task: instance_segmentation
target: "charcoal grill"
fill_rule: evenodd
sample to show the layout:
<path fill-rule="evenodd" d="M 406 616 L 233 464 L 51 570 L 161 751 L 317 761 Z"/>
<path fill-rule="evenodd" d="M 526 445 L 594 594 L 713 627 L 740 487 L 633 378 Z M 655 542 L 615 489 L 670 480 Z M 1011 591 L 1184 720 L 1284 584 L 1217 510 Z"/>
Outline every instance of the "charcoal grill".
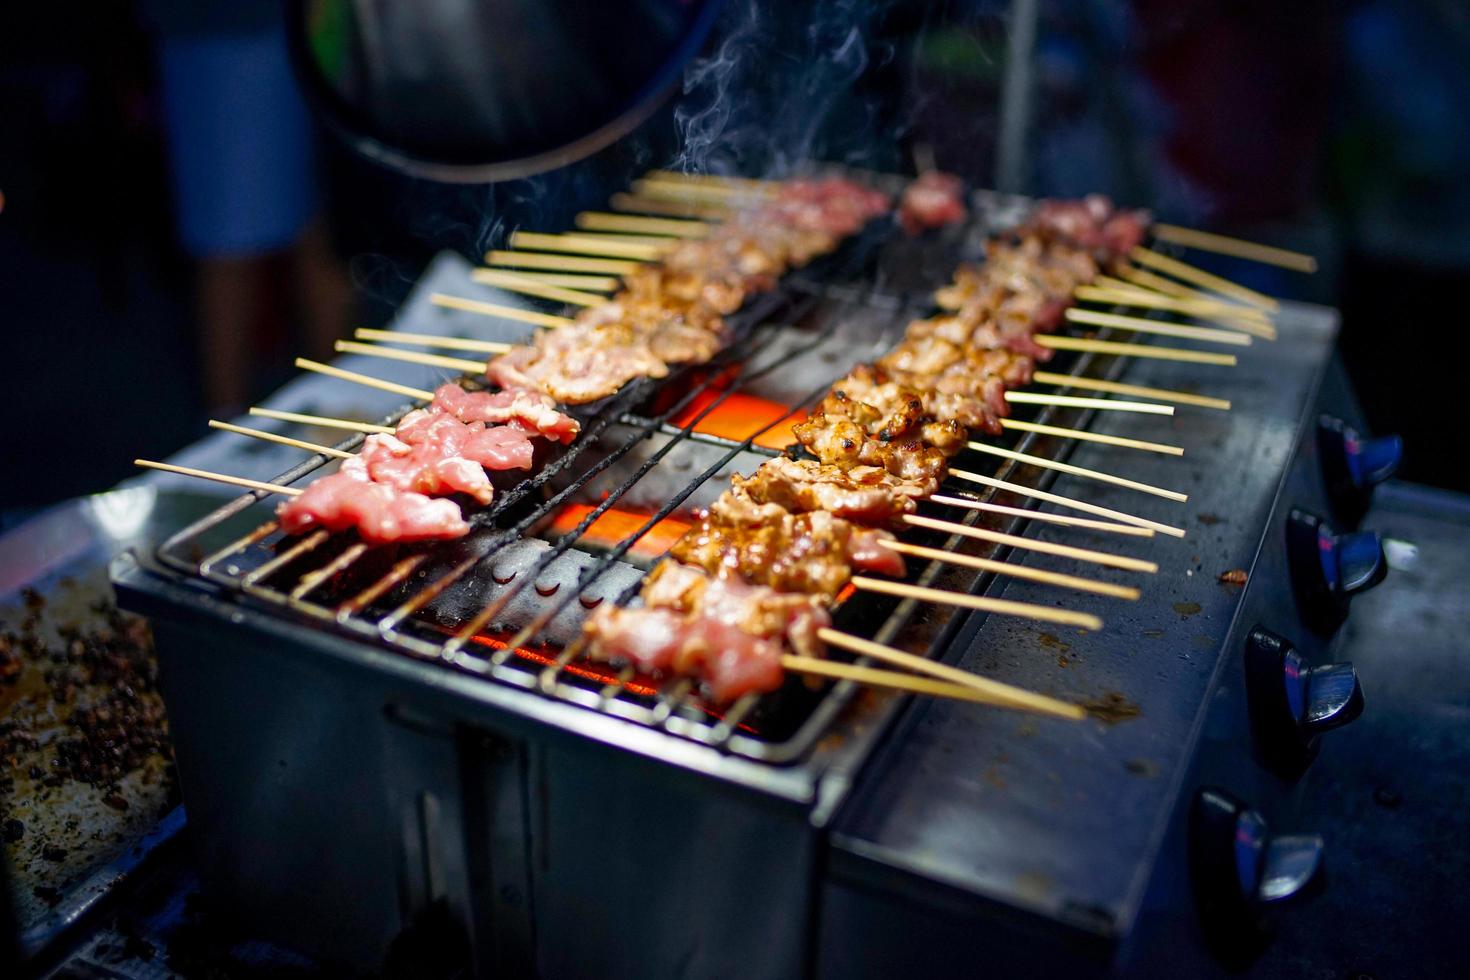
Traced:
<path fill-rule="evenodd" d="M 701 422 L 730 398 L 777 387 L 793 410 L 815 401 L 862 353 L 842 331 L 853 323 L 871 325 L 873 344 L 886 346 L 927 301 L 885 288 L 928 247 L 878 240 L 870 233 L 736 317 L 738 341 L 711 365 L 632 385 L 583 418 L 584 436 L 474 517 L 471 538 L 446 545 L 372 551 L 325 533 L 285 543 L 250 493 L 168 539 L 155 552 L 123 558 L 115 574 L 124 602 L 153 615 L 191 830 L 210 895 L 266 934 L 320 955 L 370 967 L 436 920 L 449 923 L 479 973 L 558 976 L 843 974 L 844 955 L 828 938 L 877 928 L 869 918 L 901 895 L 887 881 L 932 882 L 935 902 L 970 883 L 904 858 L 904 847 L 870 832 L 874 805 L 901 812 L 946 805 L 944 791 L 923 783 L 949 749 L 914 733 L 925 708 L 842 681 L 815 689 L 792 679 L 783 690 L 714 710 L 684 681 L 661 684 L 577 659 L 578 647 L 545 640 L 561 615 L 605 601 L 626 602 L 638 585 L 634 543 L 722 475 L 776 450 L 699 431 Z M 1242 492 L 1257 495 L 1229 536 L 1231 553 L 1254 555 L 1272 526 L 1277 490 L 1318 390 L 1335 329 L 1329 316 L 1300 314 L 1311 328 L 1290 357 L 1209 377 L 1209 388 L 1246 404 L 1265 387 L 1277 392 L 1217 427 L 1271 425 L 1277 452 Z M 866 596 L 837 609 L 838 627 L 947 662 L 969 662 L 1002 626 L 906 599 Z M 1024 896 L 1016 880 L 1009 891 L 986 882 L 984 906 L 1028 919 L 1027 928 L 1087 937 L 1066 947 L 1088 968 L 1108 970 L 1135 926 L 1136 903 L 1093 920 Z M 595 521 L 627 499 L 650 473 L 666 481 L 667 493 L 634 533 L 592 550 L 584 546 Z M 595 487 L 601 497 L 507 582 L 475 575 Z M 1201 445 L 1188 469 L 1130 456 L 1130 473 L 1192 491 L 1215 482 L 1227 464 Z M 911 581 L 963 592 L 1016 595 L 1016 584 L 952 565 L 911 562 Z M 1152 383 L 1162 369 L 1088 355 L 1055 361 L 1050 370 Z M 952 268 L 958 239 L 976 240 L 1026 206 L 1017 199 L 985 197 L 973 224 L 941 245 Z M 1055 690 L 1060 678 L 1027 662 L 1031 650 L 987 659 L 988 673 Z M 1065 745 L 1108 746 L 1111 730 L 1028 720 Z M 827 345 L 847 357 L 803 386 L 781 372 Z M 1057 458 L 1075 450 L 1062 440 L 1024 432 L 1012 448 Z M 968 510 L 945 517 L 1035 536 L 1055 533 Z M 1007 461 L 995 476 L 1045 488 L 1056 474 Z M 1079 693 L 1128 697 L 1137 679 L 1125 671 Z M 924 543 L 998 559 L 1006 549 L 953 537 Z M 1035 421 L 1087 426 L 1091 413 L 1047 406 Z M 1177 570 L 1180 545 L 1161 537 L 1138 547 Z M 1188 731 L 1165 766 L 1176 780 L 1189 768 Z M 1157 422 L 1112 416 L 1097 423 L 1123 435 Z M 1019 738 L 1012 721 L 976 723 L 1005 745 Z M 1203 713 L 1209 693 L 1192 690 L 1170 710 Z M 1174 812 L 1184 784 L 1169 783 L 1175 794 L 1153 801 L 1160 820 Z M 1232 656 L 1233 633 L 1213 639 L 1216 664 Z M 289 482 L 328 462 L 318 455 L 281 477 Z M 966 799 L 968 818 L 985 825 L 987 802 Z M 1127 643 L 1106 630 L 1093 644 L 1116 651 Z M 1147 596 L 1127 622 L 1160 614 Z M 526 602 L 553 571 L 562 586 Z M 1106 504 L 1111 494 L 1087 483 L 1076 491 Z M 1097 599 L 1096 612 L 1115 620 L 1120 610 Z M 907 943 L 885 931 L 886 948 L 898 953 Z M 688 475 L 669 475 L 676 456 L 688 462 Z M 1022 651 L 1022 630 L 998 649 Z M 973 496 L 1020 504 L 990 490 Z M 531 613 L 502 622 L 521 603 Z"/>
<path fill-rule="evenodd" d="M 543 630 L 576 603 L 589 610 L 604 601 L 624 603 L 636 592 L 642 576 L 622 561 L 638 540 L 703 489 L 707 498 L 729 484 L 716 476 L 749 469 L 780 451 L 755 444 L 758 437 L 792 416 L 786 415 L 738 441 L 700 432 L 700 423 L 729 399 L 744 393 L 851 329 L 855 311 L 866 311 L 878 334 L 861 339 L 881 349 L 924 302 L 830 281 L 861 280 L 877 245 L 871 233 L 836 258 L 806 270 L 783 294 L 759 299 L 735 318 L 734 330 L 741 338 L 709 364 L 684 368 L 664 381 L 639 380 L 582 418 L 583 436 L 501 493 L 490 507 L 471 517 L 476 531 L 470 540 L 445 546 L 373 550 L 327 531 L 287 540 L 272 521 L 218 544 L 239 516 L 257 517 L 260 494 L 252 493 L 172 536 L 157 549 L 156 560 L 164 568 L 346 636 L 382 644 L 400 653 L 672 733 L 751 760 L 786 765 L 806 755 L 855 692 L 853 684 L 833 685 L 819 697 L 795 682 L 778 699 L 748 695 L 721 712 L 701 703 L 687 679 L 661 686 L 578 660 L 582 643 L 548 645 L 537 641 Z M 542 582 L 542 574 L 582 542 L 595 521 L 618 506 L 649 474 L 688 443 L 707 448 L 694 475 L 664 480 L 668 492 L 636 531 L 585 561 L 571 588 L 558 587 L 510 628 L 491 629 Z M 444 594 L 481 585 L 473 577 L 591 485 L 601 501 L 492 597 L 451 620 L 424 621 Z M 838 614 L 838 625 L 887 644 L 896 640 L 932 655 L 953 617 L 918 617 L 920 603 L 874 597 Z M 832 366 L 810 365 L 807 379 L 780 383 L 792 413 L 809 408 L 856 359 Z M 969 592 L 982 576 L 937 562 L 919 562 L 916 583 Z M 783 345 L 771 323 L 815 321 L 805 334 Z M 278 479 L 290 483 L 330 462 L 318 454 Z M 1079 373 L 1121 366 L 1074 357 L 1070 369 Z M 1040 440 L 1025 432 L 1011 447 L 1029 453 Z M 1051 423 L 1060 411 L 1045 405 L 1032 419 Z M 366 437 L 357 434 L 336 447 L 352 452 Z M 981 513 L 966 510 L 955 519 L 974 526 Z M 1010 480 L 1018 466 L 1009 462 L 994 475 Z M 382 421 L 393 425 L 414 406 L 407 406 Z M 953 549 L 962 541 L 926 541 Z M 656 450 L 634 454 L 652 441 Z"/>

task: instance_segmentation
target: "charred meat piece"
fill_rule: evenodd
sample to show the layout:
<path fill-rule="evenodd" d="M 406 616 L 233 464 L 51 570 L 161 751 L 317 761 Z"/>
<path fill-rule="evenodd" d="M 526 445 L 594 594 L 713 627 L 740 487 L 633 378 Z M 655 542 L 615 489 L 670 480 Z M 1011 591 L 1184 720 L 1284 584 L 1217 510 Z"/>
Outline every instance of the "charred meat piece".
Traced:
<path fill-rule="evenodd" d="M 823 511 L 794 514 L 773 503 L 759 504 L 740 491 L 727 491 L 718 499 L 698 525 L 690 529 L 670 550 L 669 557 L 702 568 L 714 575 L 738 573 L 744 580 L 783 592 L 797 592 L 833 601 L 856 570 L 902 577 L 905 567 L 900 554 L 884 545 L 893 537 L 884 531 L 862 527 Z"/>
<path fill-rule="evenodd" d="M 860 365 L 835 386 L 855 401 L 864 402 L 881 410 L 910 411 L 904 405 L 916 392 L 922 403 L 924 442 L 952 456 L 969 436 L 961 430 L 977 430 L 996 435 L 1003 431 L 999 421 L 1010 413 L 1005 390 L 1030 380 L 1031 360 L 1007 351 L 972 350 L 938 376 L 926 376 L 885 369 L 878 365 Z"/>
<path fill-rule="evenodd" d="M 830 250 L 888 208 L 888 197 L 844 179 L 784 183 L 757 207 L 716 226 L 704 238 L 679 242 L 657 263 L 639 269 L 626 277 L 626 287 L 609 302 L 583 310 L 571 325 L 539 332 L 531 344 L 516 348 L 489 361 L 486 376 L 505 389 L 531 389 L 564 404 L 582 404 L 607 398 L 633 379 L 666 377 L 671 365 L 709 361 L 729 340 L 722 316 L 737 310 L 751 293 L 771 290 L 784 272 Z"/>
<path fill-rule="evenodd" d="M 937 482 L 910 483 L 900 480 L 883 467 L 873 466 L 840 467 L 811 460 L 796 460 L 780 457 L 766 462 L 750 477 L 732 476 L 733 486 L 757 503 L 775 503 L 792 512 L 828 511 L 836 516 L 862 524 L 880 526 L 901 524 L 904 516 L 917 510 L 915 501 L 937 491 Z"/>
<path fill-rule="evenodd" d="M 899 441 L 886 441 L 869 437 L 861 426 L 845 417 L 830 417 L 818 411 L 793 428 L 799 442 L 823 463 L 846 468 L 859 467 L 881 467 L 902 482 L 937 486 L 947 471 L 947 454 L 925 443 L 920 432 L 912 432 Z"/>

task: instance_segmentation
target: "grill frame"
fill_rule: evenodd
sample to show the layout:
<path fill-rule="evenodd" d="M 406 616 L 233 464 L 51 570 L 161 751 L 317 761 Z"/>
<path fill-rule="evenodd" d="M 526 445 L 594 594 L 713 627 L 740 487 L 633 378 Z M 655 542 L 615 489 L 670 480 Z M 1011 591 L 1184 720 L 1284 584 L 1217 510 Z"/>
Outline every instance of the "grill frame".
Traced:
<path fill-rule="evenodd" d="M 284 591 L 269 584 L 274 575 L 330 541 L 326 531 L 308 535 L 247 571 L 229 560 L 279 534 L 272 520 L 198 559 L 199 540 L 269 495 L 252 491 L 162 541 L 152 557 L 159 568 L 218 587 L 227 597 L 350 639 L 369 643 L 409 657 L 671 734 L 753 762 L 784 766 L 806 759 L 861 689 L 851 681 L 828 683 L 794 731 L 776 740 L 741 733 L 742 723 L 764 704 L 790 696 L 789 689 L 764 696 L 746 695 L 721 715 L 697 705 L 690 681 L 678 678 L 662 685 L 650 706 L 628 689 L 632 670 L 607 671 L 606 682 L 596 691 L 568 679 L 565 668 L 575 662 L 581 644 L 572 643 L 539 669 L 525 667 L 516 651 L 629 550 L 634 541 L 742 453 L 775 456 L 780 453 L 752 444 L 757 432 L 740 442 L 692 431 L 696 425 L 729 397 L 781 364 L 781 360 L 751 371 L 776 337 L 775 322 L 795 322 L 826 307 L 881 307 L 892 312 L 890 330 L 931 309 L 927 297 L 902 297 L 883 292 L 868 274 L 882 241 L 872 227 L 835 253 L 787 278 L 780 289 L 733 315 L 736 339 L 707 364 L 685 366 L 661 381 L 636 380 L 583 417 L 584 431 L 572 445 L 469 519 L 477 532 L 489 534 L 490 545 L 385 614 L 368 618 L 376 602 L 431 560 L 432 547 L 416 546 L 370 586 L 346 601 L 327 606 L 306 598 L 368 550 L 359 543 L 297 579 L 297 587 Z M 575 546 L 592 522 L 615 504 L 657 461 L 686 441 L 724 450 L 714 463 L 695 476 L 638 530 L 585 569 L 574 592 L 561 597 L 501 649 L 483 658 L 465 649 L 472 637 L 561 554 Z M 413 632 L 410 617 L 445 589 L 543 521 L 587 483 L 649 438 L 667 441 L 554 546 L 501 597 L 482 610 L 484 622 L 437 643 Z M 941 618 L 917 600 L 870 596 L 865 605 L 887 610 L 881 616 L 865 615 L 855 632 L 939 660 L 967 615 L 948 609 Z M 618 447 L 506 528 L 493 522 L 574 464 L 583 452 L 614 425 L 632 432 Z M 974 594 L 988 590 L 995 575 L 935 562 L 910 559 L 910 582 Z M 1058 353 L 1069 374 L 1115 378 L 1125 366 L 1119 358 Z M 1065 442 L 1026 431 L 1008 443 L 1015 450 L 1062 459 L 1070 448 Z M 1013 462 L 1005 459 L 992 472 L 998 478 L 1045 488 L 1056 476 Z M 1006 547 L 924 532 L 932 545 L 1002 559 Z M 1084 425 L 1092 412 L 1043 405 L 1031 417 L 1042 423 Z M 657 414 L 640 414 L 635 410 L 703 371 L 705 376 Z M 289 484 L 331 462 L 325 455 L 313 455 L 274 480 Z M 828 322 L 798 349 L 808 352 L 828 340 L 842 319 L 829 311 Z M 669 421 L 711 389 L 720 393 L 681 427 Z M 967 510 L 945 517 L 972 527 L 986 520 L 980 511 Z M 836 378 L 829 378 L 790 409 L 794 412 L 818 400 Z M 971 236 L 989 234 L 990 203 L 970 229 Z M 985 486 L 962 494 L 984 502 L 1007 494 Z M 356 433 L 335 445 L 346 452 L 359 448 L 366 436 Z M 411 403 L 388 415 L 381 424 L 391 425 L 417 406 Z M 855 617 L 843 606 L 833 616 L 838 626 L 850 625 Z M 1021 519 L 991 520 L 991 526 L 1016 532 Z M 613 601 L 627 603 L 635 584 Z"/>

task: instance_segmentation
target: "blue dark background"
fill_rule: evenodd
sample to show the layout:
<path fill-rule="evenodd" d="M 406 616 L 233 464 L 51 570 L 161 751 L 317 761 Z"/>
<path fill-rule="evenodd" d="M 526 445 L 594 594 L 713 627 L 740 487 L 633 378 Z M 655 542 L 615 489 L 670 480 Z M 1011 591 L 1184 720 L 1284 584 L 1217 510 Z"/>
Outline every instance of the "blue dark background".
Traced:
<path fill-rule="evenodd" d="M 812 157 L 910 171 L 925 157 L 983 187 L 993 182 L 999 91 L 1006 60 L 1006 5 L 986 2 L 732 2 L 709 55 L 734 60 L 616 146 L 564 172 L 495 187 L 436 187 L 375 170 L 308 128 L 306 164 L 264 204 L 245 202 L 253 218 L 280 213 L 286 231 L 261 245 L 212 253 L 189 238 L 180 160 L 208 178 L 214 137 L 184 141 L 171 115 L 180 95 L 178 41 L 267 38 L 279 28 L 276 3 L 134 2 L 84 5 L 18 5 L 0 33 L 0 398 L 10 427 L 0 485 L 0 518 L 7 524 L 56 499 L 103 488 L 128 475 L 133 456 L 163 456 L 199 435 L 206 413 L 237 407 L 287 378 L 292 354 L 321 351 L 332 336 L 386 319 L 426 260 L 444 247 L 474 255 L 516 225 L 551 229 L 645 167 L 671 164 L 768 173 Z M 1141 1 L 1044 3 L 1035 60 L 1035 123 L 1029 135 L 1024 190 L 1047 196 L 1102 191 L 1173 220 L 1303 249 L 1320 256 L 1324 270 L 1310 279 L 1251 266 L 1227 270 L 1268 291 L 1335 304 L 1344 312 L 1343 352 L 1374 427 L 1407 435 L 1409 478 L 1470 490 L 1470 476 L 1456 456 L 1465 344 L 1460 312 L 1470 274 L 1470 7 L 1456 3 Z M 284 118 L 271 107 L 235 103 L 215 119 Z M 709 106 L 726 108 L 708 144 L 689 154 L 688 134 L 710 135 Z M 234 347 L 220 382 L 219 324 Z"/>

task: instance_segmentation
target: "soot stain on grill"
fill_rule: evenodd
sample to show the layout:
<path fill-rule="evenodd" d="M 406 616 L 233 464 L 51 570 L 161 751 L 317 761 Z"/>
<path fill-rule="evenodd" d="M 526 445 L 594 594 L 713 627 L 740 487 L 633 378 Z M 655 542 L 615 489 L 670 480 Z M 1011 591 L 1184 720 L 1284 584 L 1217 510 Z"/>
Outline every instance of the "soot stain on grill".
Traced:
<path fill-rule="evenodd" d="M 1107 691 L 1098 697 L 1082 702 L 1082 706 L 1090 716 L 1110 725 L 1120 722 L 1134 719 L 1142 715 L 1141 707 L 1127 699 L 1121 692 Z"/>
<path fill-rule="evenodd" d="M 1043 646 L 1057 651 L 1057 663 L 1059 667 L 1066 668 L 1070 666 L 1071 661 L 1066 655 L 1071 648 L 1070 644 L 1062 640 L 1054 634 L 1047 632 L 1040 632 L 1038 636 L 1038 642 Z"/>
<path fill-rule="evenodd" d="M 1172 609 L 1183 618 L 1187 618 L 1201 612 L 1202 608 L 1201 604 L 1195 602 L 1185 601 L 1172 603 Z"/>

